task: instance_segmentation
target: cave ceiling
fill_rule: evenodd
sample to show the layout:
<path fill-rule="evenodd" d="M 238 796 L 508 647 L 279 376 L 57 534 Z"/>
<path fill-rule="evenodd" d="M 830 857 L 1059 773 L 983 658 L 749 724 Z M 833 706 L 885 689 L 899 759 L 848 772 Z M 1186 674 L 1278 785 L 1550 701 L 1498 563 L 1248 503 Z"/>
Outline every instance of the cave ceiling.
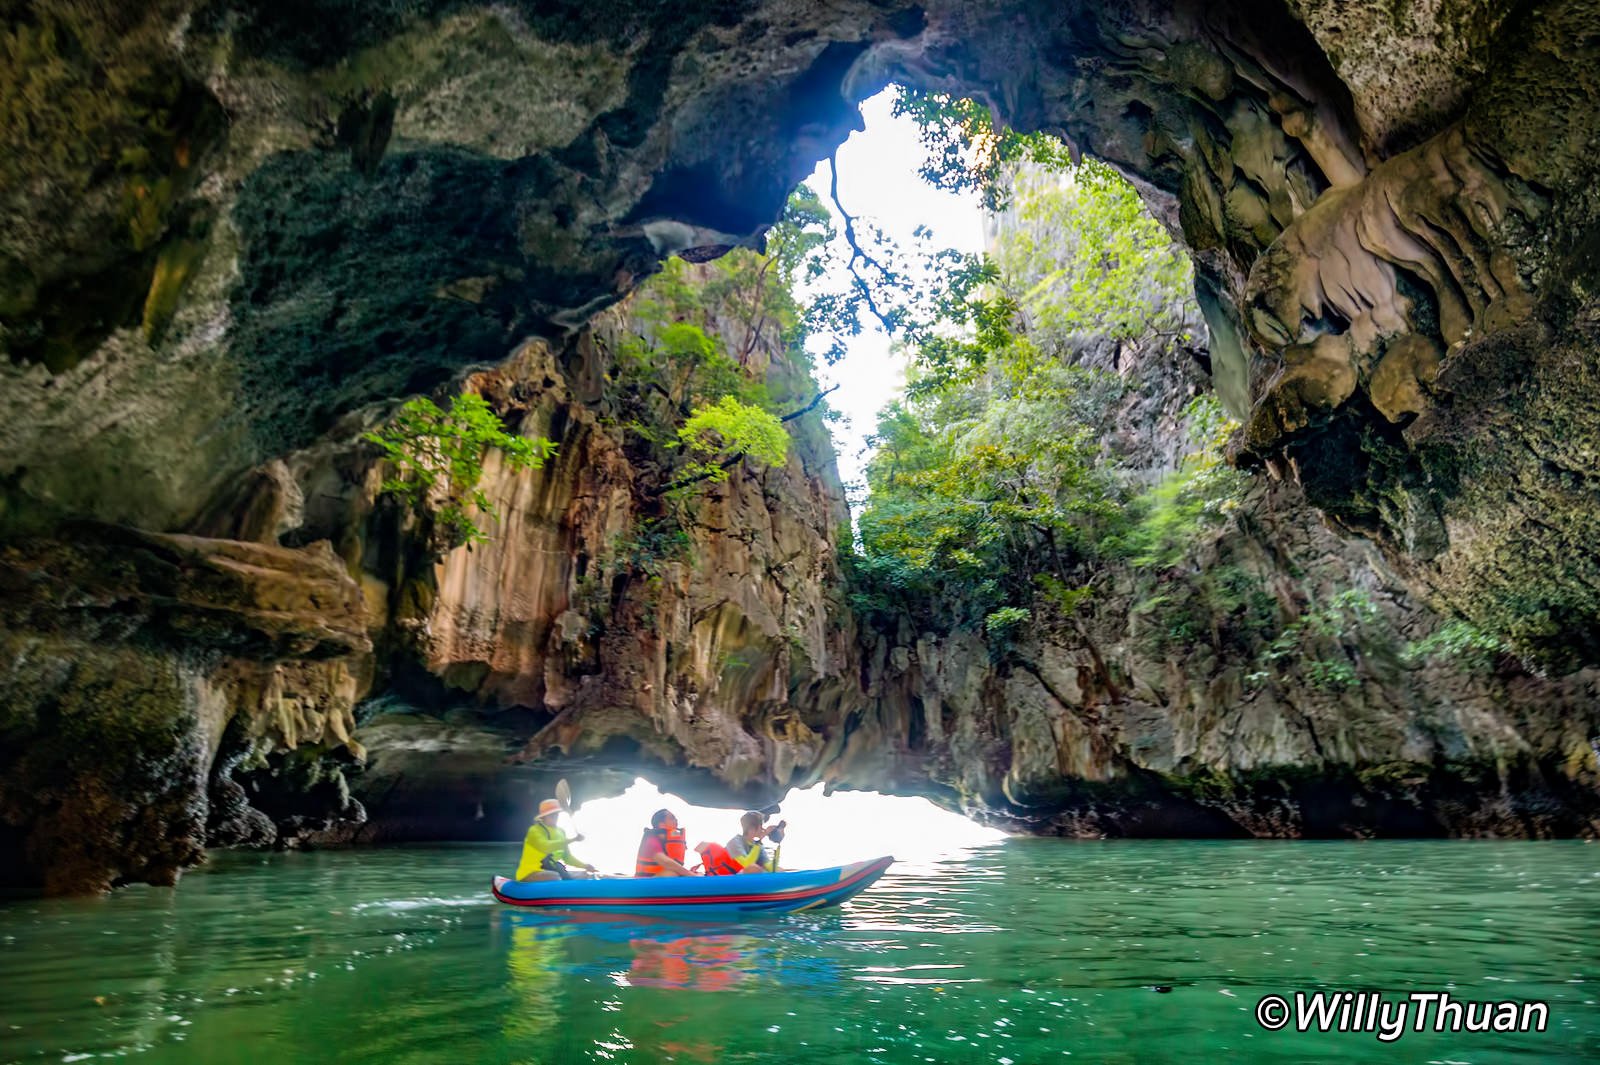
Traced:
<path fill-rule="evenodd" d="M 1600 11 L 1582 0 L 1518 6 L 1441 0 L 1405 5 L 1256 0 L 1241 3 L 869 2 L 532 3 L 168 0 L 139 5 L 37 0 L 7 5 L 9 60 L 0 81 L 9 150 L 0 178 L 0 341 L 8 417 L 0 432 L 0 522 L 13 533 L 84 517 L 163 530 L 183 530 L 239 472 L 333 431 L 352 410 L 442 384 L 467 366 L 497 361 L 527 336 L 566 336 L 675 252 L 703 256 L 758 242 L 791 188 L 861 123 L 854 104 L 893 81 L 977 96 L 1020 130 L 1046 129 L 1126 171 L 1191 250 L 1211 336 L 1215 388 L 1247 425 L 1235 447 L 1238 462 L 1298 480 L 1333 521 L 1378 539 L 1443 601 L 1557 666 L 1600 660 L 1594 293 L 1600 266 L 1594 174 L 1600 97 Z"/>

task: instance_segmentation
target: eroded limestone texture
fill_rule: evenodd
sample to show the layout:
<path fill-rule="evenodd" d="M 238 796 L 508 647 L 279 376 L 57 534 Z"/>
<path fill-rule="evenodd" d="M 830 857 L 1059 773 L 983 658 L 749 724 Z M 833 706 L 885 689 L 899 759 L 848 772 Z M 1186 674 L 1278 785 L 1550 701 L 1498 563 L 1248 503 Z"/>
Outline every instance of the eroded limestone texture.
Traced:
<path fill-rule="evenodd" d="M 664 572 L 655 619 L 633 585 L 588 587 L 623 508 L 622 457 L 603 439 L 604 385 L 578 350 L 584 325 L 676 250 L 702 258 L 757 240 L 790 188 L 859 121 L 851 104 L 892 79 L 978 95 L 1021 129 L 1050 129 L 1128 171 L 1194 253 L 1216 388 L 1247 424 L 1238 458 L 1300 482 L 1311 504 L 1382 545 L 1398 574 L 1557 672 L 1600 661 L 1596 412 L 1600 11 L 1592 0 L 1561 0 L 1509 9 L 1446 1 L 1393 7 L 1258 0 L 1118 3 L 722 0 L 685 4 L 168 0 L 139 6 L 39 0 L 9 6 L 0 40 L 0 348 L 0 529 L 18 587 L 36 588 L 63 559 L 70 614 L 6 605 L 7 714 L 35 767 L 70 757 L 46 708 L 78 706 L 91 736 L 119 727 L 98 702 L 53 695 L 133 677 L 142 784 L 32 806 L 37 788 L 6 792 L 16 842 L 74 883 L 166 874 L 194 856 L 192 785 L 220 748 L 219 809 L 264 771 L 254 735 L 345 737 L 334 727 L 369 681 L 359 640 L 378 633 L 377 673 L 410 661 L 417 694 L 460 691 L 474 706 L 531 704 L 538 749 L 583 746 L 579 720 L 665 760 L 694 759 L 735 786 L 778 781 L 876 719 L 850 711 L 853 656 L 814 582 L 828 579 L 818 464 L 726 490 L 720 529 L 757 528 L 759 543 L 701 537 L 708 570 Z M 347 444 L 388 399 L 441 386 L 467 366 L 498 361 L 532 337 L 560 374 L 509 400 L 588 461 L 558 482 L 513 477 L 500 487 L 518 533 L 567 555 L 455 560 L 428 574 Z M 83 531 L 80 520 L 302 546 L 326 536 L 364 587 L 355 606 L 323 576 L 314 611 L 360 612 L 357 628 L 263 606 L 245 575 L 282 570 L 213 543 L 205 593 L 168 609 L 168 591 L 103 595 L 94 588 L 166 588 L 167 566 L 117 568 L 128 532 Z M 70 807 L 152 824 L 82 859 L 34 831 Z M 983 744 L 1048 752 L 1044 714 L 982 726 Z M 1130 734 L 1087 724 L 1073 733 L 1071 767 L 1098 766 Z M 580 587 L 638 638 L 606 649 Z M 905 667 L 886 646 L 883 677 L 932 668 L 895 636 Z M 1158 741 L 1150 771 L 1203 749 Z M 1006 677 L 1018 701 L 1042 700 L 1026 678 Z M 316 790 L 323 769 L 277 765 Z M 171 542 L 140 540 L 140 558 L 181 550 Z M 244 729 L 220 749 L 230 707 Z M 263 835 L 254 820 L 225 829 L 241 839 Z"/>
<path fill-rule="evenodd" d="M 179 528 L 241 471 L 304 445 L 364 403 L 435 387 L 464 364 L 500 358 L 528 335 L 565 336 L 651 271 L 661 254 L 755 242 L 793 183 L 858 121 L 849 103 L 892 79 L 979 95 L 1018 127 L 1051 129 L 1141 178 L 1153 203 L 1195 252 L 1220 392 L 1251 424 L 1240 455 L 1302 476 L 1313 501 L 1384 544 L 1441 598 L 1556 667 L 1595 660 L 1592 646 L 1506 619 L 1545 614 L 1565 628 L 1600 629 L 1592 536 L 1567 506 L 1567 457 L 1518 446 L 1476 475 L 1516 495 L 1515 535 L 1444 467 L 1504 441 L 1430 432 L 1430 412 L 1460 420 L 1460 384 L 1480 342 L 1513 347 L 1533 392 L 1569 397 L 1593 371 L 1596 116 L 1595 4 L 1566 0 L 1512 10 L 1462 3 L 1351 6 L 1304 2 L 1080 4 L 712 3 L 686 5 L 403 3 L 165 3 L 126 13 L 66 0 L 27 5 L 7 34 L 8 164 L 0 241 L 0 329 L 9 416 L 0 432 L 6 527 L 39 529 L 64 516 Z M 1514 553 L 1524 543 L 1565 563 L 1515 596 L 1482 577 L 1481 552 Z M 1556 366 L 1539 358 L 1550 345 L 1574 354 Z"/>
<path fill-rule="evenodd" d="M 1588 669 L 1557 678 L 1534 676 L 1507 656 L 1458 650 L 1417 653 L 1444 622 L 1371 544 L 1329 528 L 1295 484 L 1254 477 L 1221 526 L 1202 532 L 1187 552 L 1162 567 L 1097 562 L 1074 578 L 1095 588 L 1074 625 L 1037 601 L 1032 622 L 1011 642 L 925 614 L 862 630 L 862 697 L 830 740 L 818 767 L 821 777 L 848 786 L 867 780 L 904 790 L 935 788 L 947 803 L 1025 831 L 1079 836 L 1182 835 L 1289 837 L 1406 836 L 1594 836 L 1600 832 L 1600 769 L 1590 745 L 1600 728 L 1600 673 Z M 1149 344 L 1090 344 L 1070 356 L 1077 364 L 1122 376 L 1130 389 L 1104 437 L 1120 465 L 1160 476 L 1177 468 L 1185 399 L 1206 387 L 1202 372 Z M 1285 654 L 1270 648 L 1297 620 L 1319 613 L 1330 621 L 1291 641 Z M 1370 607 L 1370 617 L 1330 606 L 1350 592 Z"/>
<path fill-rule="evenodd" d="M 40 886 L 54 893 L 92 892 L 126 879 L 168 883 L 201 858 L 206 839 L 208 771 L 230 728 L 235 750 L 354 747 L 351 705 L 364 680 L 350 671 L 371 649 L 361 621 L 359 590 L 325 544 L 299 549 L 80 525 L 72 542 L 26 541 L 0 553 L 0 662 L 0 812 L 7 882 Z"/>

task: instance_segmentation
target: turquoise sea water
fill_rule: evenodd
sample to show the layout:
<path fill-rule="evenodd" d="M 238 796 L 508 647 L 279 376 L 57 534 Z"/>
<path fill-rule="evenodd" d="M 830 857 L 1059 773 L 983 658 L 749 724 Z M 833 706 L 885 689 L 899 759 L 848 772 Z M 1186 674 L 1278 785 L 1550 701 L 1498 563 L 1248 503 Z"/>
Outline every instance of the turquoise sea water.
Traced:
<path fill-rule="evenodd" d="M 221 855 L 173 889 L 127 888 L 106 899 L 0 904 L 0 1061 L 281 1062 L 994 1062 L 1578 1062 L 1600 1059 L 1600 844 L 1507 842 L 1084 842 L 1013 840 L 914 866 L 900 866 L 843 910 L 733 923 L 674 923 L 624 917 L 576 923 L 509 910 L 488 899 L 488 878 L 514 860 L 514 846 L 437 847 L 279 855 Z M 1548 1002 L 1549 1028 L 1534 1034 L 1410 1032 L 1388 1045 L 1369 1034 L 1266 1031 L 1254 1019 L 1262 995 L 1317 990 L 1448 991 L 1458 999 Z"/>

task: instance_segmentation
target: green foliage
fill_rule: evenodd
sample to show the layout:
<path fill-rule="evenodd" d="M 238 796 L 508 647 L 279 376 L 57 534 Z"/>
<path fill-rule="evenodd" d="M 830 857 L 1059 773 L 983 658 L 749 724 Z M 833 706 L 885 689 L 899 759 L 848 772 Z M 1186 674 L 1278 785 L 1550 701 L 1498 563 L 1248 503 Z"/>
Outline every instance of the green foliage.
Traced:
<path fill-rule="evenodd" d="M 1402 660 L 1411 665 L 1440 661 L 1454 662 L 1469 670 L 1478 670 L 1490 668 L 1500 655 L 1507 653 L 1509 649 L 1503 640 L 1464 621 L 1451 620 L 1421 640 L 1409 642 L 1401 651 Z"/>
<path fill-rule="evenodd" d="M 743 403 L 731 396 L 724 396 L 715 403 L 698 408 L 678 431 L 678 438 L 687 451 L 702 458 L 679 472 L 678 483 L 685 483 L 689 478 L 714 482 L 726 480 L 728 467 L 738 459 L 747 458 L 763 466 L 778 466 L 786 462 L 789 437 L 778 417 L 758 407 Z"/>
<path fill-rule="evenodd" d="M 895 117 L 908 116 L 920 126 L 920 138 L 929 156 L 919 169 L 921 176 L 936 188 L 954 192 L 974 191 L 982 195 L 985 207 L 993 211 L 1006 206 L 1007 190 L 1005 178 L 1017 163 L 1028 162 L 1056 169 L 1072 166 L 1071 153 L 1063 141 L 1044 133 L 1025 134 L 996 126 L 992 112 L 983 103 L 949 94 L 901 87 L 892 109 Z"/>
<path fill-rule="evenodd" d="M 1149 589 L 1145 598 L 1133 607 L 1135 642 L 1143 653 L 1157 657 L 1171 653 L 1183 653 L 1203 641 L 1218 651 L 1254 656 L 1265 640 L 1276 632 L 1278 621 L 1277 601 L 1254 574 L 1237 565 L 1221 565 L 1198 569 L 1192 568 L 1142 572 L 1140 585 Z"/>
<path fill-rule="evenodd" d="M 1323 691 L 1341 691 L 1355 687 L 1358 683 L 1358 678 L 1353 665 L 1348 659 L 1314 659 L 1305 664 L 1306 676 L 1313 686 Z"/>
<path fill-rule="evenodd" d="M 1161 568 L 1177 566 L 1191 553 L 1196 538 L 1205 530 L 1218 527 L 1235 508 L 1246 477 L 1223 461 L 1223 447 L 1238 423 L 1227 417 L 1215 395 L 1199 396 L 1185 408 L 1184 414 L 1193 450 L 1184 457 L 1179 468 L 1131 502 L 1125 514 L 1131 523 L 1101 545 L 1105 555 L 1126 557 L 1134 566 Z"/>
<path fill-rule="evenodd" d="M 835 235 L 819 198 L 803 187 L 791 197 L 783 219 L 768 234 L 766 255 L 740 249 L 709 263 L 692 264 L 673 258 L 635 293 L 629 309 L 638 331 L 615 342 L 615 392 L 622 403 L 617 422 L 651 450 L 650 460 L 663 467 L 662 492 L 681 502 L 703 487 L 725 481 L 732 466 L 745 457 L 759 464 L 783 464 L 792 433 L 814 447 L 823 429 L 813 423 L 831 414 L 822 403 L 819 418 L 784 426 L 818 396 L 805 343 L 817 327 L 817 314 L 795 298 L 794 287 L 819 277 L 825 268 L 822 251 Z"/>
<path fill-rule="evenodd" d="M 652 579 L 659 578 L 668 563 L 686 559 L 691 542 L 688 532 L 668 518 L 641 518 L 626 534 L 620 535 L 612 546 L 612 553 L 617 562 Z"/>
<path fill-rule="evenodd" d="M 1187 323 L 1199 317 L 1192 303 L 1192 271 L 1187 257 L 1148 214 L 1134 187 L 1102 164 L 1087 161 L 1068 172 L 1028 168 L 1015 174 L 1017 194 L 990 259 L 963 264 L 952 272 L 948 287 L 937 296 L 934 309 L 953 329 L 912 331 L 918 377 L 911 385 L 913 393 L 958 384 L 981 372 L 991 357 L 1005 357 L 1021 333 L 1042 356 L 1058 356 L 1094 339 L 1194 342 Z"/>
<path fill-rule="evenodd" d="M 1323 606 L 1308 609 L 1268 644 L 1259 657 L 1263 670 L 1251 676 L 1263 679 L 1272 676 L 1267 666 L 1276 666 L 1282 671 L 1281 663 L 1297 661 L 1312 684 L 1322 690 L 1337 691 L 1356 686 L 1358 679 L 1353 664 L 1344 656 L 1329 658 L 1314 655 L 1316 647 L 1331 643 L 1341 646 L 1354 640 L 1362 627 L 1371 625 L 1381 619 L 1380 611 L 1368 593 L 1359 589 L 1348 589 L 1338 593 Z"/>
<path fill-rule="evenodd" d="M 1022 624 L 1031 618 L 1031 612 L 1025 608 L 1011 606 L 1001 608 L 990 613 L 984 619 L 984 629 L 992 638 L 1007 639 Z"/>
<path fill-rule="evenodd" d="M 1045 175 L 1015 200 L 1013 224 L 1002 227 L 993 260 L 973 264 L 940 298 L 947 331 L 921 337 L 913 348 L 906 398 L 881 412 L 860 525 L 862 557 L 853 563 L 857 607 L 871 613 L 921 609 L 934 602 L 957 624 L 977 624 L 1019 602 L 1036 601 L 1063 619 L 1074 614 L 1089 595 L 1095 566 L 1120 559 L 1151 567 L 1176 564 L 1201 530 L 1217 524 L 1233 506 L 1244 477 L 1222 463 L 1222 444 L 1233 428 L 1213 399 L 1196 402 L 1183 412 L 1193 448 L 1178 472 L 1152 487 L 1138 470 L 1143 457 L 1125 459 L 1106 443 L 1127 387 L 1119 376 L 1078 366 L 1086 340 L 1164 338 L 1186 314 L 1187 263 L 1148 216 L 1133 189 L 1109 170 L 1089 168 L 1067 177 Z"/>
<path fill-rule="evenodd" d="M 825 249 L 837 236 L 830 212 L 817 194 L 807 186 L 801 184 L 790 196 L 780 221 L 767 232 L 766 250 L 777 266 L 784 291 L 792 296 L 798 284 L 818 281 L 826 271 Z"/>
<path fill-rule="evenodd" d="M 1268 646 L 1262 656 L 1264 660 L 1275 662 L 1290 658 L 1301 652 L 1303 643 L 1310 637 L 1324 637 L 1343 641 L 1353 634 L 1359 625 L 1376 620 L 1379 610 L 1367 592 L 1357 589 L 1349 589 L 1336 594 L 1326 606 L 1309 609 L 1280 633 Z"/>
<path fill-rule="evenodd" d="M 707 308 L 692 301 L 716 298 L 712 292 L 698 291 L 684 279 L 689 265 L 673 258 L 664 268 L 659 285 L 653 280 L 646 297 L 636 301 L 635 317 L 649 326 L 650 332 L 626 338 L 617 349 L 618 368 L 625 383 L 663 395 L 678 411 L 696 402 L 712 401 L 732 394 L 748 402 L 769 402 L 762 384 L 744 371 L 727 350 L 723 337 L 708 332 L 711 316 Z M 641 424 L 641 431 L 648 435 L 654 430 Z"/>
<path fill-rule="evenodd" d="M 875 610 L 919 599 L 942 599 L 960 616 L 977 621 L 1010 601 L 1031 598 L 1039 586 L 1048 589 L 1065 614 L 1076 608 L 1083 595 L 1071 573 L 1098 538 L 1096 530 L 1115 524 L 1121 511 L 1115 475 L 1101 464 L 1095 417 L 1121 389 L 1120 381 L 1086 370 L 1012 351 L 978 382 L 914 396 L 889 406 L 879 418 L 876 453 L 868 468 L 869 496 L 859 522 L 865 559 L 856 570 L 880 601 L 866 605 Z"/>
<path fill-rule="evenodd" d="M 376 431 L 366 433 L 363 438 L 379 445 L 396 469 L 396 474 L 383 482 L 383 489 L 420 513 L 429 512 L 436 489 L 443 495 L 432 515 L 443 545 L 447 548 L 488 540 L 471 511 L 493 520 L 498 512 L 479 486 L 486 452 L 493 447 L 501 450 L 509 467 L 516 469 L 539 468 L 557 449 L 548 439 L 523 437 L 508 433 L 484 397 L 470 392 L 457 396 L 446 411 L 424 396 L 409 400 L 391 422 Z"/>
<path fill-rule="evenodd" d="M 1025 330 L 1040 346 L 1065 345 L 1084 335 L 1114 339 L 1165 336 L 1192 342 L 1186 323 L 1191 316 L 1192 270 L 1188 258 L 1150 214 L 1133 186 L 1104 164 L 1087 160 L 1067 172 L 1029 167 L 1015 173 L 1010 211 L 1027 224 L 1009 227 L 995 250 L 996 267 L 1014 288 L 1010 293 L 1020 310 Z"/>

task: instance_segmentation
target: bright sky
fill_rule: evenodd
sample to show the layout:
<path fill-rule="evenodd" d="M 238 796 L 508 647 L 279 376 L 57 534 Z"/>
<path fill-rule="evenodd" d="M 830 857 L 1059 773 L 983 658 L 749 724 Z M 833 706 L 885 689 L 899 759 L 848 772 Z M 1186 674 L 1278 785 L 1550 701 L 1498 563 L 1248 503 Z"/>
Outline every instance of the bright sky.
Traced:
<path fill-rule="evenodd" d="M 984 249 L 981 207 L 975 194 L 958 195 L 934 189 L 916 173 L 926 154 L 920 143 L 916 124 L 908 118 L 893 118 L 890 114 L 895 90 L 889 89 L 861 104 L 867 131 L 853 134 L 838 152 L 840 170 L 839 197 L 846 209 L 858 219 L 871 219 L 891 238 L 909 247 L 916 227 L 924 224 L 933 231 L 933 245 L 976 254 Z M 829 368 L 818 356 L 818 377 L 824 388 L 840 382 L 843 386 L 828 399 L 831 405 L 846 415 L 848 423 L 832 425 L 842 480 L 848 485 L 864 480 L 866 438 L 875 431 L 878 410 L 901 393 L 904 385 L 904 359 L 890 352 L 890 340 L 867 314 L 870 330 L 851 340 L 846 358 Z M 806 182 L 832 211 L 829 189 L 829 162 L 824 159 Z M 843 288 L 847 282 L 843 277 L 829 277 L 830 287 Z"/>
<path fill-rule="evenodd" d="M 914 863 L 933 861 L 1005 839 L 1004 833 L 983 827 L 920 798 L 886 796 L 868 792 L 838 792 L 827 798 L 820 783 L 807 790 L 792 790 L 782 801 L 782 810 L 770 823 L 786 819 L 789 823 L 780 858 L 783 868 L 820 868 L 886 855 Z M 585 802 L 560 824 L 584 834 L 585 839 L 573 845 L 574 854 L 605 872 L 631 874 L 641 834 L 655 810 L 665 807 L 675 812 L 686 834 L 691 868 L 698 859 L 691 848 L 702 840 L 725 844 L 739 833 L 740 810 L 697 807 L 639 777 L 621 797 Z"/>
<path fill-rule="evenodd" d="M 780 857 L 786 868 L 818 868 L 890 854 L 903 862 L 930 862 L 1000 841 L 1005 835 L 937 807 L 927 799 L 886 796 L 868 792 L 840 792 L 825 798 L 820 784 L 808 790 L 793 790 L 782 801 L 781 818 L 791 823 Z M 920 224 L 932 230 L 932 245 L 976 253 L 984 248 L 981 210 L 976 195 L 961 196 L 935 190 L 916 173 L 924 154 L 914 122 L 890 117 L 893 89 L 862 103 L 866 132 L 854 134 L 839 150 L 841 202 L 859 221 L 870 220 L 905 248 L 913 244 L 913 232 Z M 739 832 L 739 810 L 696 807 L 640 778 L 622 796 L 585 803 L 561 823 L 586 837 L 572 849 L 605 872 L 631 873 L 641 833 L 655 810 L 666 806 L 678 815 L 691 847 L 702 840 L 725 843 Z M 829 367 L 818 357 L 817 376 L 824 387 L 842 383 L 828 401 L 849 420 L 831 426 L 845 484 L 864 480 L 866 438 L 875 430 L 878 411 L 903 391 L 904 359 L 890 352 L 890 340 L 868 316 L 869 330 L 850 341 L 845 359 Z M 825 159 L 807 181 L 831 210 L 829 164 Z M 830 277 L 829 288 L 844 288 L 846 278 Z"/>

